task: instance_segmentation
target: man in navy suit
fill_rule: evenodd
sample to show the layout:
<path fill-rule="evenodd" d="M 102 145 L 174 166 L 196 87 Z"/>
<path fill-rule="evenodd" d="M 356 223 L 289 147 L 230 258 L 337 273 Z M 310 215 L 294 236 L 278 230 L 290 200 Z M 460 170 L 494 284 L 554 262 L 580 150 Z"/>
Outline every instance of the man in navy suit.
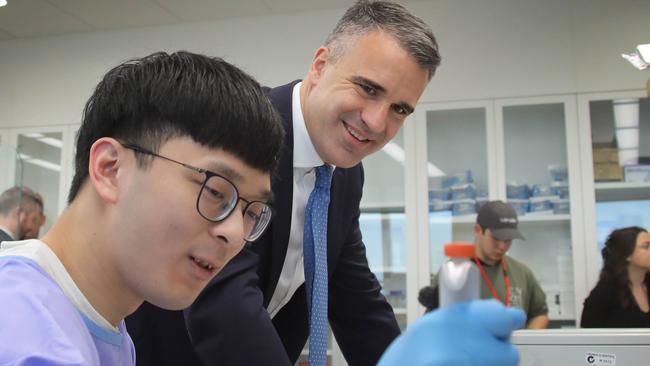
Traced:
<path fill-rule="evenodd" d="M 324 164 L 335 165 L 331 186 L 327 236 L 327 254 L 329 285 L 329 324 L 348 363 L 352 365 L 374 365 L 390 343 L 400 332 L 392 309 L 380 291 L 380 284 L 369 269 L 358 221 L 364 176 L 361 160 L 380 149 L 393 138 L 414 108 L 440 61 L 437 44 L 429 27 L 401 6 L 390 2 L 370 2 L 362 1 L 348 10 L 324 44 L 316 52 L 305 79 L 270 90 L 268 94 L 285 121 L 286 139 L 279 175 L 273 183 L 275 216 L 268 233 L 235 258 L 209 286 L 186 313 L 188 327 L 195 349 L 206 365 L 289 365 L 296 361 L 307 340 L 309 329 L 303 260 L 303 215 L 308 197 L 314 186 L 314 168 Z"/>
<path fill-rule="evenodd" d="M 138 352 L 139 364 L 199 363 L 197 356 L 207 365 L 290 365 L 296 362 L 308 338 L 309 328 L 303 257 L 303 230 L 305 205 L 314 185 L 314 168 L 324 164 L 335 167 L 331 184 L 327 234 L 328 317 L 330 326 L 347 361 L 352 365 L 374 365 L 388 346 L 400 333 L 392 308 L 380 292 L 381 286 L 369 268 L 358 222 L 364 175 L 360 162 L 366 156 L 379 150 L 396 135 L 407 116 L 412 113 L 419 98 L 440 63 L 437 43 L 429 27 L 401 6 L 391 2 L 360 1 L 348 10 L 323 45 L 316 52 L 309 70 L 304 79 L 268 91 L 268 95 L 283 118 L 286 135 L 279 173 L 272 183 L 275 215 L 270 228 L 264 236 L 246 248 L 223 269 L 184 315 L 191 341 L 179 331 L 183 326 L 174 314 L 146 305 L 126 321 Z"/>

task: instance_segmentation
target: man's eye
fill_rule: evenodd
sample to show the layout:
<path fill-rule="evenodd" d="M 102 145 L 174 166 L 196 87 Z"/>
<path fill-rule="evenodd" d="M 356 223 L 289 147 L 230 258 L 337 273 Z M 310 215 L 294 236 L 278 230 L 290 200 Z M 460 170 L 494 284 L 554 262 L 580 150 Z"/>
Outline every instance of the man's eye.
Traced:
<path fill-rule="evenodd" d="M 393 108 L 394 112 L 400 115 L 408 115 L 409 113 L 405 108 L 399 105 L 394 105 Z"/>
<path fill-rule="evenodd" d="M 210 196 L 212 198 L 221 200 L 224 196 L 221 192 L 208 186 L 205 186 L 205 190 Z"/>
<path fill-rule="evenodd" d="M 256 221 L 261 217 L 257 213 L 251 210 L 249 210 L 245 212 L 246 215 L 254 221 Z"/>

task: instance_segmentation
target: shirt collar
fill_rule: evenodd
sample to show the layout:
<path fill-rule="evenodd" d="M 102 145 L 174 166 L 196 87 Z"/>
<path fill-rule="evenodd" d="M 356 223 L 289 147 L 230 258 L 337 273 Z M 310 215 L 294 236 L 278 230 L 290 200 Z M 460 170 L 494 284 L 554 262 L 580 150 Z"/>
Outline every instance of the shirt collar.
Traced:
<path fill-rule="evenodd" d="M 302 83 L 301 81 L 294 86 L 292 93 L 292 109 L 293 131 L 294 148 L 293 155 L 293 164 L 294 168 L 310 168 L 319 166 L 324 164 L 324 162 L 317 152 L 309 136 L 302 111 L 300 95 L 300 87 Z"/>

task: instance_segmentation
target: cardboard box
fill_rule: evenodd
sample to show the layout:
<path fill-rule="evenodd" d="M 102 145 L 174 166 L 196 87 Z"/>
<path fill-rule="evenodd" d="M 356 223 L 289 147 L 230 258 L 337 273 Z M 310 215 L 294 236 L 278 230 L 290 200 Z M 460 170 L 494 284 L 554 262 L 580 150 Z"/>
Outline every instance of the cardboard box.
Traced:
<path fill-rule="evenodd" d="M 593 147 L 593 163 L 618 163 L 618 149 L 610 147 Z"/>
<path fill-rule="evenodd" d="M 594 181 L 623 181 L 624 175 L 623 171 L 623 167 L 619 166 L 618 163 L 594 163 Z"/>

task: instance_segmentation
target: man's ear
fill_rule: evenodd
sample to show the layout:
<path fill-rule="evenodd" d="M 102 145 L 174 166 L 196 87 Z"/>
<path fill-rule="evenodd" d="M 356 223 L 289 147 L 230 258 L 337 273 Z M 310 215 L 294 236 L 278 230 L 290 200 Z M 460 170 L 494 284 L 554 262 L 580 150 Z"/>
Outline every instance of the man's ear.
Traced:
<path fill-rule="evenodd" d="M 89 156 L 89 178 L 92 185 L 100 198 L 107 203 L 115 203 L 118 199 L 121 186 L 119 181 L 120 171 L 124 169 L 125 150 L 117 140 L 110 138 L 104 137 L 99 139 L 91 146 Z"/>
<path fill-rule="evenodd" d="M 317 83 L 323 75 L 326 65 L 330 62 L 329 57 L 330 49 L 324 46 L 320 46 L 316 51 L 309 70 L 308 77 L 313 83 Z"/>

